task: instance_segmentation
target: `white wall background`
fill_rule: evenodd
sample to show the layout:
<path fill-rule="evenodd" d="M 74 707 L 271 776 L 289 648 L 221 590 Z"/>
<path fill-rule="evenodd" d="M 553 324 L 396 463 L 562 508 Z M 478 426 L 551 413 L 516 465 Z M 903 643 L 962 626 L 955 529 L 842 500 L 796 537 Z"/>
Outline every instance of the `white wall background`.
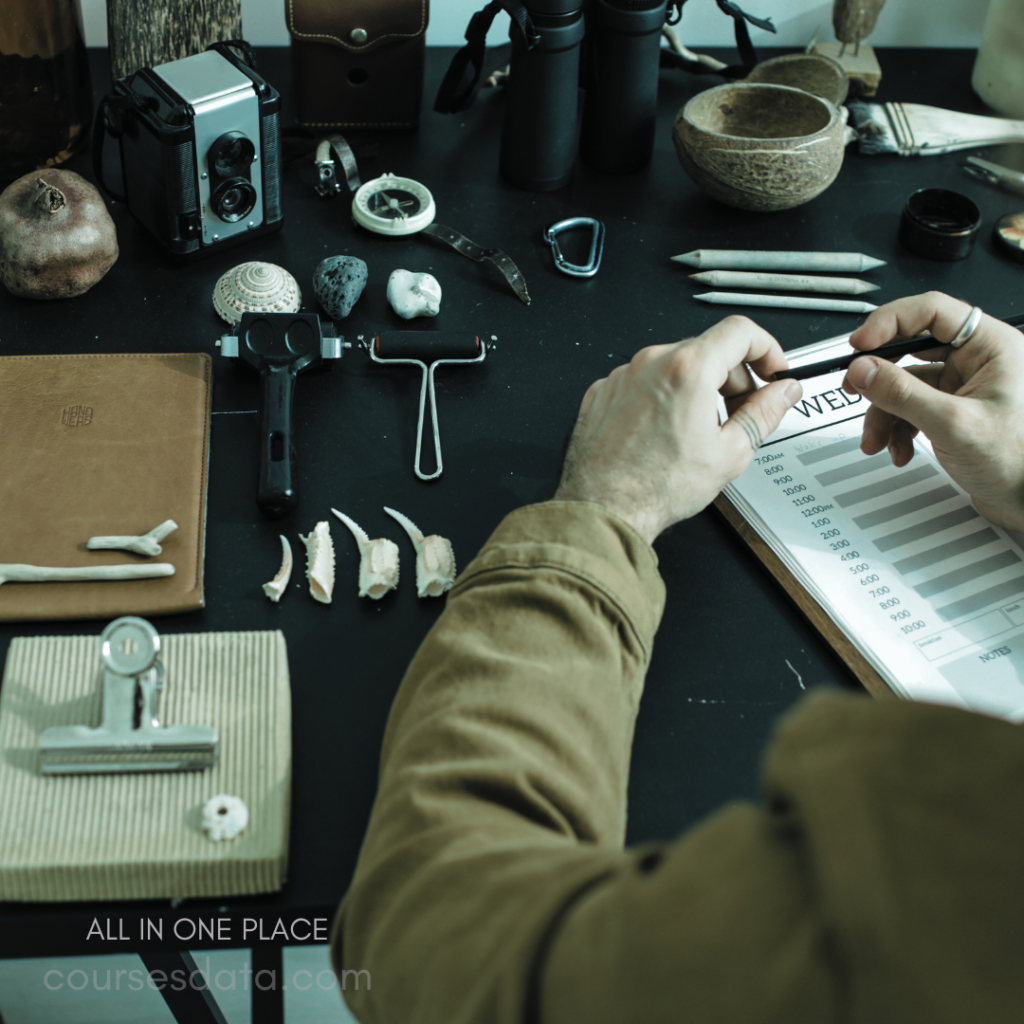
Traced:
<path fill-rule="evenodd" d="M 876 46 L 977 47 L 988 0 L 888 0 L 870 42 Z M 832 40 L 830 0 L 740 0 L 740 5 L 755 16 L 771 18 L 778 31 L 775 37 L 751 26 L 751 36 L 755 46 L 804 46 L 818 29 L 820 42 Z M 690 46 L 733 45 L 732 20 L 720 12 L 713 0 L 687 0 L 681 27 L 683 41 Z M 242 0 L 243 30 L 246 38 L 255 45 L 287 45 L 289 40 L 284 17 L 284 0 Z M 433 0 L 427 38 L 428 45 L 461 45 L 465 28 L 471 15 L 485 5 L 486 0 Z M 87 46 L 106 46 L 106 0 L 81 0 Z M 507 40 L 508 17 L 501 13 L 488 36 L 488 45 L 498 45 Z"/>

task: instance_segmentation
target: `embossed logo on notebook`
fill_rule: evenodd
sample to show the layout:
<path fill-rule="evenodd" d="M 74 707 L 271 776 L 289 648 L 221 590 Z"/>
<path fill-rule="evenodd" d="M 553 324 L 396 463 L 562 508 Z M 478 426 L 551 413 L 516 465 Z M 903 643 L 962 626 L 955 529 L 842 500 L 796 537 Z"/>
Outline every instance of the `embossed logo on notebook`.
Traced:
<path fill-rule="evenodd" d="M 62 414 L 62 424 L 71 427 L 83 426 L 91 424 L 93 415 L 93 408 L 82 405 L 71 405 L 63 409 Z"/>

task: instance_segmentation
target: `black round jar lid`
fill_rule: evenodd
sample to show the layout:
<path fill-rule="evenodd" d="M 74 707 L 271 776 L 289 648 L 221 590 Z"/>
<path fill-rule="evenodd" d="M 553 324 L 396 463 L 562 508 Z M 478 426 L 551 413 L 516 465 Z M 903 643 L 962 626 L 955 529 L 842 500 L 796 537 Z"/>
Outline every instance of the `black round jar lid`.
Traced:
<path fill-rule="evenodd" d="M 908 199 L 901 217 L 898 236 L 901 243 L 913 252 L 927 258 L 941 260 L 956 260 L 965 258 L 971 251 L 981 220 L 980 208 L 968 197 L 951 189 L 925 188 L 912 193 Z"/>

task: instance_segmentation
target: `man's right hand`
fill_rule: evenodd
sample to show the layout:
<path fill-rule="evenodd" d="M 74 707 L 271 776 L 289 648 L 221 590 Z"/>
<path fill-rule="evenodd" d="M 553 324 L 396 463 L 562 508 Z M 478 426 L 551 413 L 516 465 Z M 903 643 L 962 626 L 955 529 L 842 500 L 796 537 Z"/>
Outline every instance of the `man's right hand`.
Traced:
<path fill-rule="evenodd" d="M 861 449 L 872 455 L 888 446 L 893 463 L 902 467 L 913 457 L 913 438 L 919 430 L 925 434 L 943 468 L 971 497 L 980 513 L 997 525 L 1024 532 L 1024 338 L 1018 330 L 984 314 L 974 334 L 962 347 L 951 351 L 945 343 L 920 354 L 920 358 L 933 360 L 930 365 L 904 368 L 873 354 L 853 361 L 842 384 L 848 392 L 861 394 L 873 404 L 865 419 Z M 962 328 L 972 309 L 969 304 L 936 291 L 891 302 L 875 310 L 849 340 L 854 347 L 869 352 L 890 341 L 929 332 L 940 342 L 949 342 Z"/>

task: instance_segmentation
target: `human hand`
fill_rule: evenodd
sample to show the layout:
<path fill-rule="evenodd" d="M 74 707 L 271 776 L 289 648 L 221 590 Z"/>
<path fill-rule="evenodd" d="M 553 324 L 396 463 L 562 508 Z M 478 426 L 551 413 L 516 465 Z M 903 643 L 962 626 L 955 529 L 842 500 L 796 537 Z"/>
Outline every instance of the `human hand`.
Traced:
<path fill-rule="evenodd" d="M 913 440 L 919 429 L 928 437 L 939 463 L 971 497 L 980 513 L 997 525 L 1024 531 L 1024 339 L 1016 329 L 984 314 L 975 332 L 963 346 L 954 350 L 944 344 L 917 354 L 931 365 L 904 368 L 876 355 L 857 359 L 850 366 L 842 387 L 848 392 L 861 394 L 872 403 L 865 418 L 861 448 L 869 456 L 888 446 L 894 465 L 904 466 L 913 458 Z M 868 352 L 887 342 L 928 331 L 942 343 L 956 336 L 972 310 L 969 304 L 936 291 L 891 302 L 875 310 L 849 340 L 854 347 Z"/>
<path fill-rule="evenodd" d="M 648 347 L 587 389 L 570 443 L 556 500 L 586 501 L 604 506 L 635 527 L 650 543 L 669 526 L 704 509 L 725 485 L 745 471 L 759 445 L 776 429 L 786 411 L 799 399 L 803 391 L 796 380 L 777 381 L 757 390 L 751 369 L 763 380 L 788 366 L 778 341 L 746 317 L 732 315 L 697 337 L 673 344 Z M 718 393 L 726 396 L 729 418 L 719 425 Z"/>

